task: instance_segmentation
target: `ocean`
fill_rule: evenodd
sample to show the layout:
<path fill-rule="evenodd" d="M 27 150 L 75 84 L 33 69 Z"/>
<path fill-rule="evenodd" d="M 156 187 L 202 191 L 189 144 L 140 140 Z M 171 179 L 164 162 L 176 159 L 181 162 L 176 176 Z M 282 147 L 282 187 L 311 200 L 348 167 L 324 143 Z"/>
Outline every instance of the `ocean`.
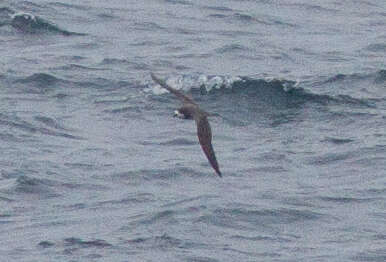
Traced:
<path fill-rule="evenodd" d="M 379 261 L 386 260 L 386 0 L 340 1 L 193 0 L 29 1 L 1 0 L 0 8 L 0 261 L 187 261 L 191 262 L 262 261 Z M 151 80 L 151 71 L 171 86 L 191 96 L 210 116 L 214 149 L 223 177 L 217 176 L 202 151 L 198 141 L 195 122 L 173 117 L 173 112 L 181 105 L 179 100 Z"/>

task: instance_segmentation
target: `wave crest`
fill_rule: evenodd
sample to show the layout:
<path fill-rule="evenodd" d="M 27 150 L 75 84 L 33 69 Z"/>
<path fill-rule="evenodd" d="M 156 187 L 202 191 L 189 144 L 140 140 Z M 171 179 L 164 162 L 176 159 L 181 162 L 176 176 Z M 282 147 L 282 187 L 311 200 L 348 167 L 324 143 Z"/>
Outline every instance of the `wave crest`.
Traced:
<path fill-rule="evenodd" d="M 65 36 L 78 35 L 85 35 L 78 33 L 72 32 L 62 29 L 56 25 L 38 16 L 22 12 L 16 12 L 11 15 L 10 25 L 20 31 L 26 33 L 34 34 L 45 33 L 60 34 Z"/>
<path fill-rule="evenodd" d="M 183 75 L 183 76 L 173 76 L 166 79 L 167 83 L 176 89 L 186 92 L 198 90 L 202 93 L 210 93 L 219 92 L 231 93 L 237 96 L 239 95 L 246 96 L 250 98 L 256 98 L 273 103 L 281 103 L 286 102 L 285 104 L 297 105 L 300 103 L 311 102 L 325 105 L 330 104 L 346 104 L 355 106 L 374 107 L 374 103 L 371 100 L 363 98 L 356 98 L 348 94 L 319 94 L 314 92 L 312 87 L 305 89 L 300 82 L 292 80 L 276 78 L 257 78 L 237 76 L 208 76 L 204 75 L 192 76 Z M 322 84 L 330 84 L 337 81 L 343 81 L 349 78 L 355 78 L 355 75 L 349 76 L 341 74 L 337 75 L 326 80 Z M 157 85 L 152 84 L 150 87 L 145 89 L 145 92 L 151 92 L 154 94 L 159 95 L 169 92 Z M 380 71 L 371 76 L 378 82 L 385 81 L 386 77 L 386 71 Z M 314 84 L 317 86 L 320 84 Z"/>

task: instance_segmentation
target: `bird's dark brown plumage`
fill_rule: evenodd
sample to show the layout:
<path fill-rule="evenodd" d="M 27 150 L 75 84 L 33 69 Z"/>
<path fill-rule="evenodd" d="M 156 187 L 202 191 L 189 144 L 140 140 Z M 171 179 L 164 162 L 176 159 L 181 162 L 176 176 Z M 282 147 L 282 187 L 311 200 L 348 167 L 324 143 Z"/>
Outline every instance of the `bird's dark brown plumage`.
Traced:
<path fill-rule="evenodd" d="M 181 92 L 167 85 L 165 81 L 156 77 L 152 72 L 151 75 L 152 79 L 162 87 L 166 89 L 173 94 L 183 102 L 183 104 L 179 111 L 182 114 L 187 118 L 192 118 L 195 120 L 197 127 L 197 133 L 200 144 L 209 162 L 218 175 L 222 177 L 219 167 L 211 141 L 212 139 L 212 135 L 210 126 L 209 122 L 207 118 L 209 115 L 208 113 L 200 109 L 196 103 L 192 99 Z"/>

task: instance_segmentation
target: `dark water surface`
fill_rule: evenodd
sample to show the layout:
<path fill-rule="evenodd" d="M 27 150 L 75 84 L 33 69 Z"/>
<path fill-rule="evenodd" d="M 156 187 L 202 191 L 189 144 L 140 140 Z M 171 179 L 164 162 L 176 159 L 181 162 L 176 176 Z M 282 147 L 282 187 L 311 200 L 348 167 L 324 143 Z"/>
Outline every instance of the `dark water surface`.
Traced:
<path fill-rule="evenodd" d="M 370 261 L 384 262 L 386 258 L 386 5 L 384 0 L 354 1 L 243 1 L 239 0 L 221 1 L 158 0 L 148 1 L 5 1 L 0 4 L 0 261 Z M 217 114 L 211 118 L 214 147 L 224 178 L 217 178 L 198 145 L 194 122 L 173 118 L 172 113 L 179 104 L 176 99 L 151 81 L 150 71 L 166 79 L 169 84 L 190 94 L 207 111 Z"/>

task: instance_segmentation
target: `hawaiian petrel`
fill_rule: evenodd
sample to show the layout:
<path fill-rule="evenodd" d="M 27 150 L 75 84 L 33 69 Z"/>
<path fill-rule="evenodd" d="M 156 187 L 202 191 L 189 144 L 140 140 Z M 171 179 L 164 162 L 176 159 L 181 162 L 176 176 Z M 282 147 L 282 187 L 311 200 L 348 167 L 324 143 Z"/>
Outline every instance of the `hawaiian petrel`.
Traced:
<path fill-rule="evenodd" d="M 162 87 L 166 89 L 173 94 L 182 101 L 182 107 L 174 112 L 176 117 L 187 119 L 194 119 L 196 123 L 197 127 L 197 135 L 203 151 L 208 159 L 209 162 L 219 176 L 222 177 L 216 157 L 211 143 L 212 137 L 210 125 L 207 118 L 210 114 L 202 110 L 192 99 L 181 92 L 171 87 L 163 80 L 157 77 L 151 72 L 151 76 L 154 81 Z"/>

